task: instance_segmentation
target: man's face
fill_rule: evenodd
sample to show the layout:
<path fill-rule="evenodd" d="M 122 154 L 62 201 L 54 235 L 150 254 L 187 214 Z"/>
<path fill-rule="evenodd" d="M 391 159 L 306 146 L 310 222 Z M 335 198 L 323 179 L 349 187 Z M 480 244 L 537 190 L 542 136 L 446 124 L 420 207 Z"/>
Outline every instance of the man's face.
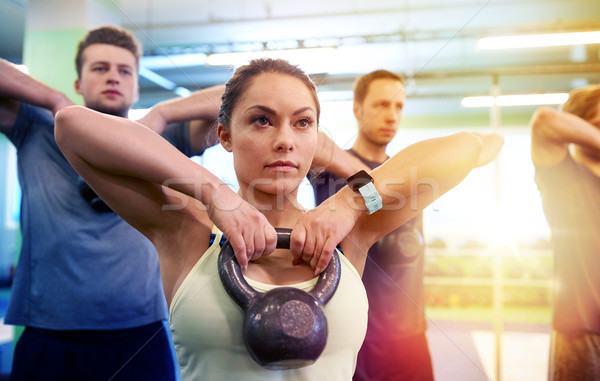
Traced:
<path fill-rule="evenodd" d="M 367 94 L 362 103 L 358 104 L 355 101 L 353 110 L 358 123 L 359 133 L 363 138 L 376 145 L 386 145 L 392 140 L 396 133 L 400 123 L 403 109 L 406 98 L 404 86 L 401 82 L 393 79 L 384 78 L 372 81 L 368 89 Z"/>
<path fill-rule="evenodd" d="M 83 96 L 85 106 L 94 110 L 113 115 L 126 117 L 130 107 L 138 100 L 139 94 L 136 58 L 129 50 L 112 45 L 104 44 L 92 44 L 83 50 L 82 59 L 81 77 L 75 81 L 75 89 L 77 93 Z"/>

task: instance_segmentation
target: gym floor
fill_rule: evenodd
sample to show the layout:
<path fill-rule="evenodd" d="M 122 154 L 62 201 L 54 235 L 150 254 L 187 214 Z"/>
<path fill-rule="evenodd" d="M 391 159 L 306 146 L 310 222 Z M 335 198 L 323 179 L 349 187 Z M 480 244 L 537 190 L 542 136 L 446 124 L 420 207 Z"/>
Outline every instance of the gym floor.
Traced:
<path fill-rule="evenodd" d="M 436 320 L 429 320 L 427 333 L 432 357 L 436 381 L 486 381 L 495 380 L 495 342 L 492 323 Z M 506 323 L 503 328 L 502 343 L 502 380 L 529 381 L 546 380 L 548 359 L 550 324 L 543 324 Z M 0 288 L 0 381 L 8 380 L 12 361 L 14 327 L 2 324 L 6 311 L 10 294 L 10 288 Z"/>
<path fill-rule="evenodd" d="M 429 321 L 427 334 L 434 368 L 434 374 L 436 381 L 489 381 L 496 380 L 495 373 L 495 337 L 492 323 L 483 323 L 448 321 Z M 503 326 L 504 331 L 501 338 L 502 347 L 501 366 L 501 379 L 515 381 L 541 381 L 547 379 L 547 372 L 550 335 L 550 324 L 540 324 L 508 323 Z"/>

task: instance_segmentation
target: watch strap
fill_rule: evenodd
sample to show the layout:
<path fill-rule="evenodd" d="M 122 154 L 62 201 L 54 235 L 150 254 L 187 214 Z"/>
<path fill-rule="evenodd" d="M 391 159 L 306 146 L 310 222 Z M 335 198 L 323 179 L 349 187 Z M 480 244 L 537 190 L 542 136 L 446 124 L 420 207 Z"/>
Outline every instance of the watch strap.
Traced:
<path fill-rule="evenodd" d="M 371 182 L 359 188 L 359 192 L 363 197 L 365 201 L 365 204 L 368 210 L 368 214 L 371 214 L 378 210 L 382 208 L 382 199 L 372 182 Z"/>

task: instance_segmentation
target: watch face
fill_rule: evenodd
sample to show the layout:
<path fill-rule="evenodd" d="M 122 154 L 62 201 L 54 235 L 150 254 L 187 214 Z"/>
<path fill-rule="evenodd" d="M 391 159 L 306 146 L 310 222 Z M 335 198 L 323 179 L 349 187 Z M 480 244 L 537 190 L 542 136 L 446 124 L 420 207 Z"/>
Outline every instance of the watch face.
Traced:
<path fill-rule="evenodd" d="M 359 189 L 363 186 L 369 183 L 373 182 L 373 178 L 365 171 L 361 170 L 347 179 L 347 183 L 350 188 L 354 190 L 358 190 Z"/>

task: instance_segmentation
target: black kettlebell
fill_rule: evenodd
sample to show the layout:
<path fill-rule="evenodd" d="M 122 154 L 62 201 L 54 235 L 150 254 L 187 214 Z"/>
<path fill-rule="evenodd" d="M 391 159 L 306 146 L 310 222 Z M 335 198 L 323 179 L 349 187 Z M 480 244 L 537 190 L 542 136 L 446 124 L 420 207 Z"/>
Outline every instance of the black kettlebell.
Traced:
<path fill-rule="evenodd" d="M 84 199 L 96 212 L 103 213 L 114 212 L 110 208 L 94 191 L 85 181 L 81 176 L 77 176 L 77 186 L 80 194 Z"/>
<path fill-rule="evenodd" d="M 229 295 L 245 312 L 243 330 L 245 344 L 252 358 L 261 366 L 268 369 L 292 369 L 307 366 L 315 362 L 325 348 L 328 333 L 327 322 L 323 307 L 331 298 L 338 287 L 341 271 L 340 260 L 336 252 L 310 292 L 291 287 L 278 287 L 263 293 L 254 290 L 245 280 L 230 243 L 226 241 L 221 250 L 218 261 L 219 274 L 224 287 Z M 277 248 L 289 249 L 291 229 L 277 229 Z"/>

